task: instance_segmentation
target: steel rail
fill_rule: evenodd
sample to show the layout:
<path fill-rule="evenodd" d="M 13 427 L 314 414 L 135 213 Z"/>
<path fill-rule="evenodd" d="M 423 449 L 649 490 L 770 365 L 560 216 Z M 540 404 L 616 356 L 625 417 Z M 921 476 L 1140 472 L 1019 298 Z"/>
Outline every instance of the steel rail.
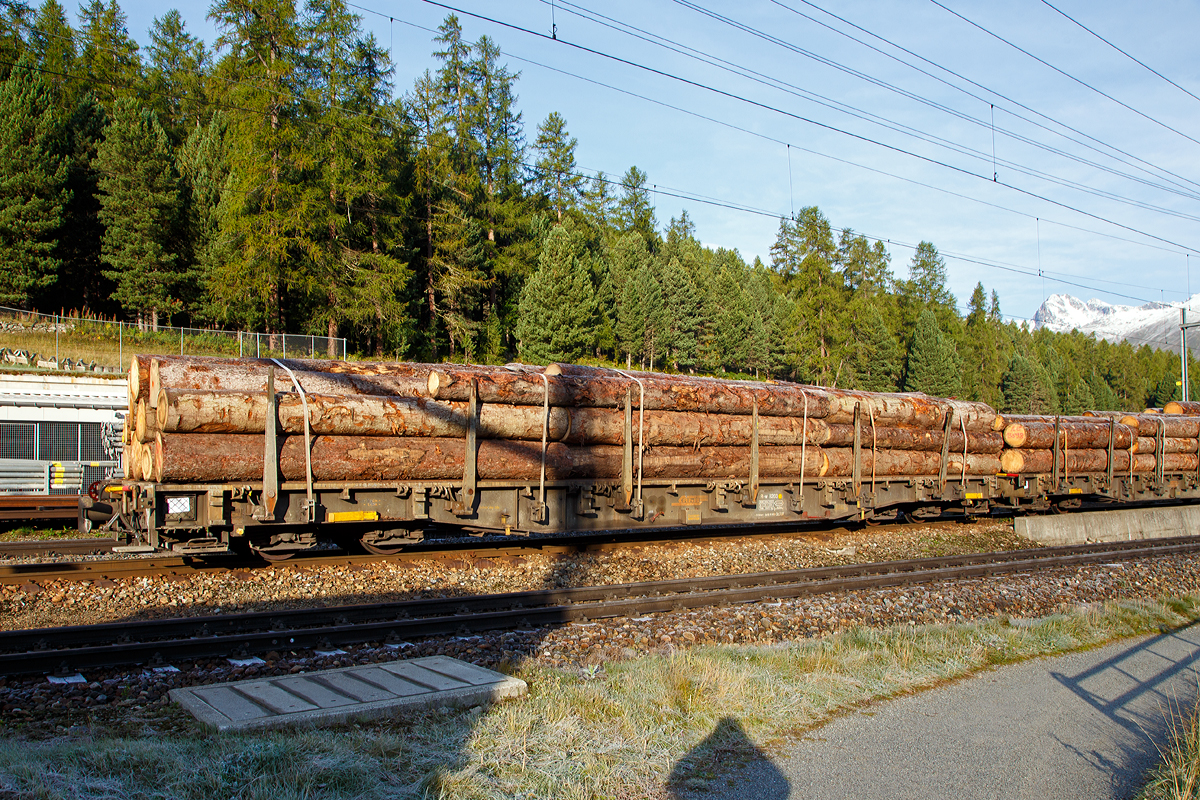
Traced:
<path fill-rule="evenodd" d="M 1102 562 L 1187 553 L 1200 550 L 1200 538 L 1182 537 L 1164 540 L 1061 547 L 713 577 L 342 606 L 0 632 L 0 673 L 13 674 L 227 656 L 278 649 L 324 647 L 373 641 L 397 642 L 403 639 L 563 623 L 847 591 L 972 578 Z"/>
<path fill-rule="evenodd" d="M 743 525 L 700 531 L 677 529 L 628 536 L 617 533 L 574 534 L 523 539 L 518 543 L 505 539 L 451 541 L 438 539 L 413 545 L 397 553 L 383 555 L 340 553 L 329 555 L 302 553 L 285 561 L 266 561 L 249 555 L 181 556 L 162 554 L 133 558 L 80 561 L 29 562 L 17 564 L 0 564 L 0 585 L 51 580 L 88 580 L 240 570 L 321 566 L 356 566 L 380 562 L 464 558 L 490 558 L 536 554 L 568 554 L 588 551 L 594 552 L 655 544 L 704 543 L 792 535 L 815 535 L 845 528 L 844 524 L 827 527 L 798 529 L 795 525 L 763 526 L 747 530 Z M 0 555 L 36 555 L 41 544 L 36 542 L 0 543 Z M 962 520 L 938 520 L 922 524 L 935 527 L 964 525 Z M 892 524 L 872 528 L 879 532 L 912 527 Z M 93 551 L 73 550 L 55 550 L 60 553 Z M 110 539 L 96 539 L 109 544 Z"/>

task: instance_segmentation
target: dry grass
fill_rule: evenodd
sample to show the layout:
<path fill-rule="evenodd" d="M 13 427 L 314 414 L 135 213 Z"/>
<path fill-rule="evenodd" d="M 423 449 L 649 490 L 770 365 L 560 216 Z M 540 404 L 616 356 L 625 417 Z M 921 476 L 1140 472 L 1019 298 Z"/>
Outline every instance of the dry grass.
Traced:
<path fill-rule="evenodd" d="M 130 736 L 97 729 L 86 736 L 47 742 L 0 740 L 0 791 L 45 798 L 298 798 L 302 797 L 571 798 L 662 797 L 671 768 L 686 762 L 687 786 L 702 787 L 719 755 L 709 737 L 724 721 L 735 720 L 752 743 L 776 747 L 847 708 L 954 680 L 991 665 L 1095 646 L 1114 639 L 1184 625 L 1200 615 L 1200 597 L 1156 602 L 1113 602 L 1103 608 L 1050 616 L 1029 625 L 1008 626 L 1003 619 L 973 624 L 852 630 L 822 639 L 772 647 L 700 647 L 622 662 L 579 673 L 529 666 L 518 671 L 531 684 L 529 697 L 485 710 L 447 711 L 340 729 L 241 735 Z"/>
<path fill-rule="evenodd" d="M 1170 745 L 1162 755 L 1161 763 L 1151 771 L 1147 784 L 1137 796 L 1137 800 L 1197 800 L 1200 796 L 1200 706 L 1188 712 L 1173 715 L 1169 720 Z"/>
<path fill-rule="evenodd" d="M 74 321 L 75 329 L 58 334 L 57 351 L 60 357 L 125 369 L 132 354 L 180 354 L 180 341 L 178 332 L 170 333 L 139 332 L 126 328 L 122 340 L 116 326 L 84 320 Z M 42 330 L 0 331 L 0 347 L 26 350 L 46 358 L 52 358 L 56 351 L 56 336 L 54 332 Z M 191 355 L 238 355 L 237 339 L 220 336 L 189 335 L 184 337 L 184 353 Z"/>

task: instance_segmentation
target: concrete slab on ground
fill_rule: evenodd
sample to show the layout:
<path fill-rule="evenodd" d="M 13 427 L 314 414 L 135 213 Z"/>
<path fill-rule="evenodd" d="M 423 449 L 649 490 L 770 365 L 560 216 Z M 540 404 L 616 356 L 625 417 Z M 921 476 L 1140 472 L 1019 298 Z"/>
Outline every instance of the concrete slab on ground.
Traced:
<path fill-rule="evenodd" d="M 1014 518 L 1014 529 L 1018 535 L 1047 546 L 1072 545 L 1090 542 L 1109 542 L 1200 535 L 1200 506 L 1176 506 L 1174 507 L 1130 509 L 1018 517 Z"/>
<path fill-rule="evenodd" d="M 962 681 L 890 701 L 870 704 L 808 732 L 801 741 L 777 754 L 759 754 L 702 787 L 683 779 L 667 790 L 675 800 L 729 800 L 752 797 L 762 800 L 812 800 L 872 797 L 893 800 L 957 800 L 962 797 L 1002 800 L 1120 800 L 1134 795 L 1170 740 L 1170 717 L 1194 707 L 1200 675 L 1200 625 L 1167 634 L 1121 641 L 1096 649 L 996 668 Z"/>
<path fill-rule="evenodd" d="M 521 696 L 528 690 L 525 681 L 448 657 L 430 657 L 372 664 L 172 690 L 169 696 L 207 726 L 219 731 L 273 728 L 294 725 L 315 725 L 381 717 L 403 710 L 430 707 L 465 707 Z"/>

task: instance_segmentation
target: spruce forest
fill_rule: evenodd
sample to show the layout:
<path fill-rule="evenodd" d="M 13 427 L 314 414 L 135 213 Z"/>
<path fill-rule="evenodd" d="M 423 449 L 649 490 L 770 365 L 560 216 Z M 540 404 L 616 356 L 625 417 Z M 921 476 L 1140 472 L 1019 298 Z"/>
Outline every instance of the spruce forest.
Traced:
<path fill-rule="evenodd" d="M 529 125 L 518 108 L 519 74 L 506 64 L 499 44 L 485 35 L 471 42 L 454 16 L 446 17 L 432 43 L 429 67 L 422 75 L 396 76 L 387 53 L 341 0 L 215 0 L 208 11 L 221 36 L 208 44 L 189 33 L 176 10 L 155 19 L 144 49 L 132 39 L 117 0 L 86 0 L 74 29 L 56 0 L 35 7 L 4 0 L 0 46 L 0 304 L 28 309 L 73 310 L 154 325 L 171 324 L 348 337 L 351 352 L 364 357 L 430 361 L 611 363 L 637 368 L 783 379 L 878 391 L 909 390 L 987 401 L 1003 411 L 1076 414 L 1086 409 L 1141 409 L 1178 397 L 1179 358 L 1171 353 L 1004 322 L 997 292 L 977 284 L 962 313 L 947 286 L 946 263 L 932 243 L 923 241 L 908 264 L 895 264 L 882 244 L 837 228 L 814 206 L 781 220 L 768 262 L 702 246 L 686 213 L 664 223 L 657 219 L 645 172 L 632 165 L 621 177 L 580 174 L 567 119 L 556 113 Z"/>

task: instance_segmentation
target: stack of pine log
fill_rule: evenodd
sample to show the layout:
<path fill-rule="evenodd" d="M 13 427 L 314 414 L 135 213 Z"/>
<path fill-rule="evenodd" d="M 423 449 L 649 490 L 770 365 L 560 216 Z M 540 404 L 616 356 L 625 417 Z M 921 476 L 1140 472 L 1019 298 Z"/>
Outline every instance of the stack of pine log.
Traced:
<path fill-rule="evenodd" d="M 1055 432 L 1058 432 L 1059 472 L 1063 474 L 1108 472 L 1110 441 L 1113 455 L 1112 469 L 1116 474 L 1151 473 L 1160 467 L 1165 472 L 1196 471 L 1200 436 L 1200 404 L 1170 403 L 1163 409 L 1148 409 L 1141 414 L 1109 411 L 1086 411 L 1083 416 L 1008 415 L 998 418 L 1003 431 L 1005 449 L 1001 455 L 1002 470 L 1007 473 L 1050 473 L 1054 469 Z"/>
<path fill-rule="evenodd" d="M 759 477 L 789 480 L 853 475 L 856 412 L 863 479 L 901 475 L 938 475 L 942 470 L 943 439 L 949 430 L 945 473 L 950 477 L 998 473 L 1003 442 L 995 411 L 985 404 L 906 394 L 868 393 L 784 383 L 740 381 L 562 365 L 489 367 L 468 365 L 135 356 L 129 374 L 130 425 L 124 454 L 130 479 L 177 483 L 260 481 L 263 474 L 268 372 L 273 370 L 279 472 L 285 480 L 305 480 L 305 404 L 307 408 L 313 478 L 319 481 L 455 480 L 464 477 L 471 396 L 477 401 L 477 477 L 482 480 L 539 480 L 544 459 L 546 480 L 621 478 L 628 402 L 632 412 L 631 443 L 642 478 L 746 480 L 751 474 L 754 431 L 757 426 Z"/>

